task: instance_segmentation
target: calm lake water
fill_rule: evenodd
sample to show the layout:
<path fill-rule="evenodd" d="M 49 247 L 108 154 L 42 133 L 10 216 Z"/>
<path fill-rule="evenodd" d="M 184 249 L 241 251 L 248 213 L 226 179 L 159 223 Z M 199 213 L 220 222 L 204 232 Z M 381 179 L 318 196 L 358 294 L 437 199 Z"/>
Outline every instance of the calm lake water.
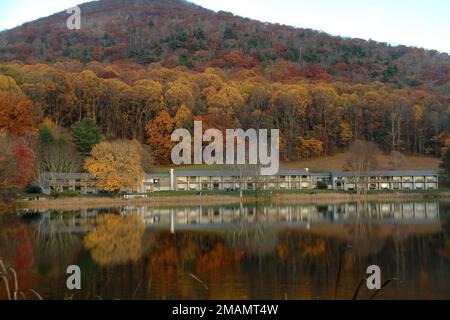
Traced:
<path fill-rule="evenodd" d="M 46 299 L 344 299 L 352 299 L 368 266 L 379 265 L 382 272 L 382 282 L 393 279 L 375 298 L 380 299 L 450 299 L 450 204 L 435 202 L 380 203 L 372 202 L 326 205 L 256 205 L 213 207 L 198 206 L 165 208 L 151 207 L 126 207 L 114 210 L 108 209 L 84 210 L 69 212 L 38 212 L 0 217 L 0 257 L 6 266 L 17 270 L 20 289 L 31 299 L 30 289 L 34 289 Z M 82 291 L 69 291 L 66 286 L 68 265 L 79 265 L 82 273 Z M 373 292 L 368 290 L 364 283 L 358 293 L 358 299 L 369 299 Z M 0 283 L 0 299 L 6 299 L 5 287 Z"/>

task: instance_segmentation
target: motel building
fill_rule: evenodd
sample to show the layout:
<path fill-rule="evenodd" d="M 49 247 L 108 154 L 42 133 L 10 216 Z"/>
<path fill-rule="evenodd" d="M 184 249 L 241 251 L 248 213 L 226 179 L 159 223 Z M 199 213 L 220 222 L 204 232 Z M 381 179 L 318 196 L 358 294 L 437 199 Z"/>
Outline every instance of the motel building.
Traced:
<path fill-rule="evenodd" d="M 435 190 L 439 188 L 438 172 L 434 171 L 374 171 L 361 175 L 351 172 L 337 172 L 313 173 L 308 170 L 281 170 L 276 176 L 264 176 L 236 171 L 220 170 L 186 171 L 177 171 L 172 169 L 169 173 L 146 174 L 138 190 L 122 190 L 123 192 L 140 193 L 148 193 L 162 191 L 223 191 L 246 190 L 301 190 L 326 189 L 340 191 L 356 191 L 358 181 L 364 181 L 367 185 L 367 190 Z M 48 173 L 43 176 L 41 185 L 44 193 L 49 194 L 53 191 L 76 191 L 83 194 L 94 194 L 99 193 L 95 186 L 95 178 L 85 173 L 58 174 Z"/>
<path fill-rule="evenodd" d="M 435 190 L 439 188 L 437 172 L 433 171 L 373 171 L 359 176 L 358 178 L 356 173 L 348 172 L 332 173 L 333 190 L 356 191 L 358 180 L 367 183 L 367 190 Z"/>

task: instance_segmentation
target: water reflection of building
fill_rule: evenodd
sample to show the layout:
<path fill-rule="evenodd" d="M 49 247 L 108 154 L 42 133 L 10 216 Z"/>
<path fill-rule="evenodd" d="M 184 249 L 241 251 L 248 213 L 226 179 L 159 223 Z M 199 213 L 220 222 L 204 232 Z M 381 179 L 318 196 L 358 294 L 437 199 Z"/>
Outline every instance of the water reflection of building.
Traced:
<path fill-rule="evenodd" d="M 242 222 L 271 224 L 283 226 L 306 226 L 316 223 L 351 223 L 357 219 L 374 223 L 387 222 L 400 224 L 405 223 L 433 223 L 439 220 L 439 203 L 427 202 L 415 202 L 413 203 L 377 203 L 361 204 L 357 203 L 337 204 L 319 206 L 315 205 L 291 206 L 234 207 L 215 207 L 168 208 L 164 209 L 148 207 L 135 208 L 136 212 L 141 216 L 147 226 L 168 226 L 174 223 L 181 226 L 185 225 L 196 226 L 215 226 L 231 225 L 239 226 Z"/>
<path fill-rule="evenodd" d="M 117 214 L 138 214 L 148 228 L 199 230 L 237 229 L 244 225 L 251 226 L 263 225 L 267 227 L 288 228 L 308 228 L 312 225 L 331 224 L 348 224 L 366 222 L 373 224 L 387 223 L 392 224 L 434 224 L 439 223 L 439 204 L 435 202 L 409 202 L 373 203 L 352 203 L 321 205 L 297 205 L 275 206 L 247 206 L 209 207 L 201 206 L 178 208 L 163 208 L 140 206 L 141 207 L 127 206 L 118 211 Z M 45 230 L 58 230 L 58 232 L 83 232 L 89 230 L 95 226 L 97 217 L 102 214 L 110 213 L 106 210 L 81 210 L 80 214 L 67 219 L 60 216 L 56 218 L 49 213 L 44 213 L 41 225 Z"/>

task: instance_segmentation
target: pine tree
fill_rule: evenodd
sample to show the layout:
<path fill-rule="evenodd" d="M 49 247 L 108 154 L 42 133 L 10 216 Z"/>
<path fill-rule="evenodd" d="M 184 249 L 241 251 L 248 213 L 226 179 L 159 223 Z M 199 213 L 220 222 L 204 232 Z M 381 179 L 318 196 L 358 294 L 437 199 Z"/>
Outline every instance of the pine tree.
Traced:
<path fill-rule="evenodd" d="M 99 127 L 96 124 L 93 119 L 87 118 L 80 122 L 77 123 L 72 126 L 72 139 L 78 150 L 85 156 L 89 156 L 93 147 L 101 142 L 101 135 Z"/>
<path fill-rule="evenodd" d="M 49 144 L 54 142 L 55 140 L 55 138 L 51 128 L 47 125 L 45 124 L 41 126 L 39 130 L 39 137 L 41 142 L 45 144 Z"/>
<path fill-rule="evenodd" d="M 443 183 L 447 185 L 450 184 L 450 147 L 447 152 L 445 154 L 442 162 L 440 165 L 440 174 L 442 178 Z"/>

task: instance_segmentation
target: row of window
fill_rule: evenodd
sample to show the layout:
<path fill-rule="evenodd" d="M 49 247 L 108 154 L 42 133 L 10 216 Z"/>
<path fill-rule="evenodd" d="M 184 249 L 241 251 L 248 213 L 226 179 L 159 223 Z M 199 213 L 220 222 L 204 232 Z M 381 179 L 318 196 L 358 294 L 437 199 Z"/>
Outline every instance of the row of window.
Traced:
<path fill-rule="evenodd" d="M 369 177 L 368 181 L 379 182 L 379 181 L 384 182 L 437 182 L 437 177 L 433 176 L 426 176 L 428 177 L 421 176 L 411 177 L 407 176 L 409 177 Z M 344 181 L 353 182 L 357 179 L 354 177 L 337 177 L 336 180 L 339 181 Z"/>
<path fill-rule="evenodd" d="M 254 190 L 258 184 L 258 189 L 266 190 L 285 189 L 309 189 L 314 188 L 312 184 L 307 182 L 303 183 L 290 183 L 292 184 L 284 183 L 255 183 L 251 182 L 241 183 L 225 183 L 213 182 L 211 183 L 205 182 L 201 183 L 177 183 L 177 190 L 181 191 L 185 191 L 190 190 L 195 191 L 204 190 L 202 191 L 213 190 L 238 190 L 242 188 L 248 190 Z"/>
<path fill-rule="evenodd" d="M 265 181 L 281 182 L 284 181 L 288 182 L 289 181 L 305 181 L 303 180 L 311 181 L 313 177 L 303 176 L 289 176 L 291 177 L 283 176 L 273 176 L 265 177 L 267 176 L 255 177 L 209 177 L 199 177 L 193 176 L 195 177 L 177 177 L 177 182 L 181 183 L 192 182 L 238 182 L 243 180 L 250 181 L 256 180 Z"/>
<path fill-rule="evenodd" d="M 437 183 L 381 183 L 368 183 L 368 190 L 418 190 L 433 189 L 431 190 L 437 189 Z M 338 182 L 337 189 L 344 189 L 352 191 L 356 190 L 356 184 L 352 183 L 343 184 Z"/>

